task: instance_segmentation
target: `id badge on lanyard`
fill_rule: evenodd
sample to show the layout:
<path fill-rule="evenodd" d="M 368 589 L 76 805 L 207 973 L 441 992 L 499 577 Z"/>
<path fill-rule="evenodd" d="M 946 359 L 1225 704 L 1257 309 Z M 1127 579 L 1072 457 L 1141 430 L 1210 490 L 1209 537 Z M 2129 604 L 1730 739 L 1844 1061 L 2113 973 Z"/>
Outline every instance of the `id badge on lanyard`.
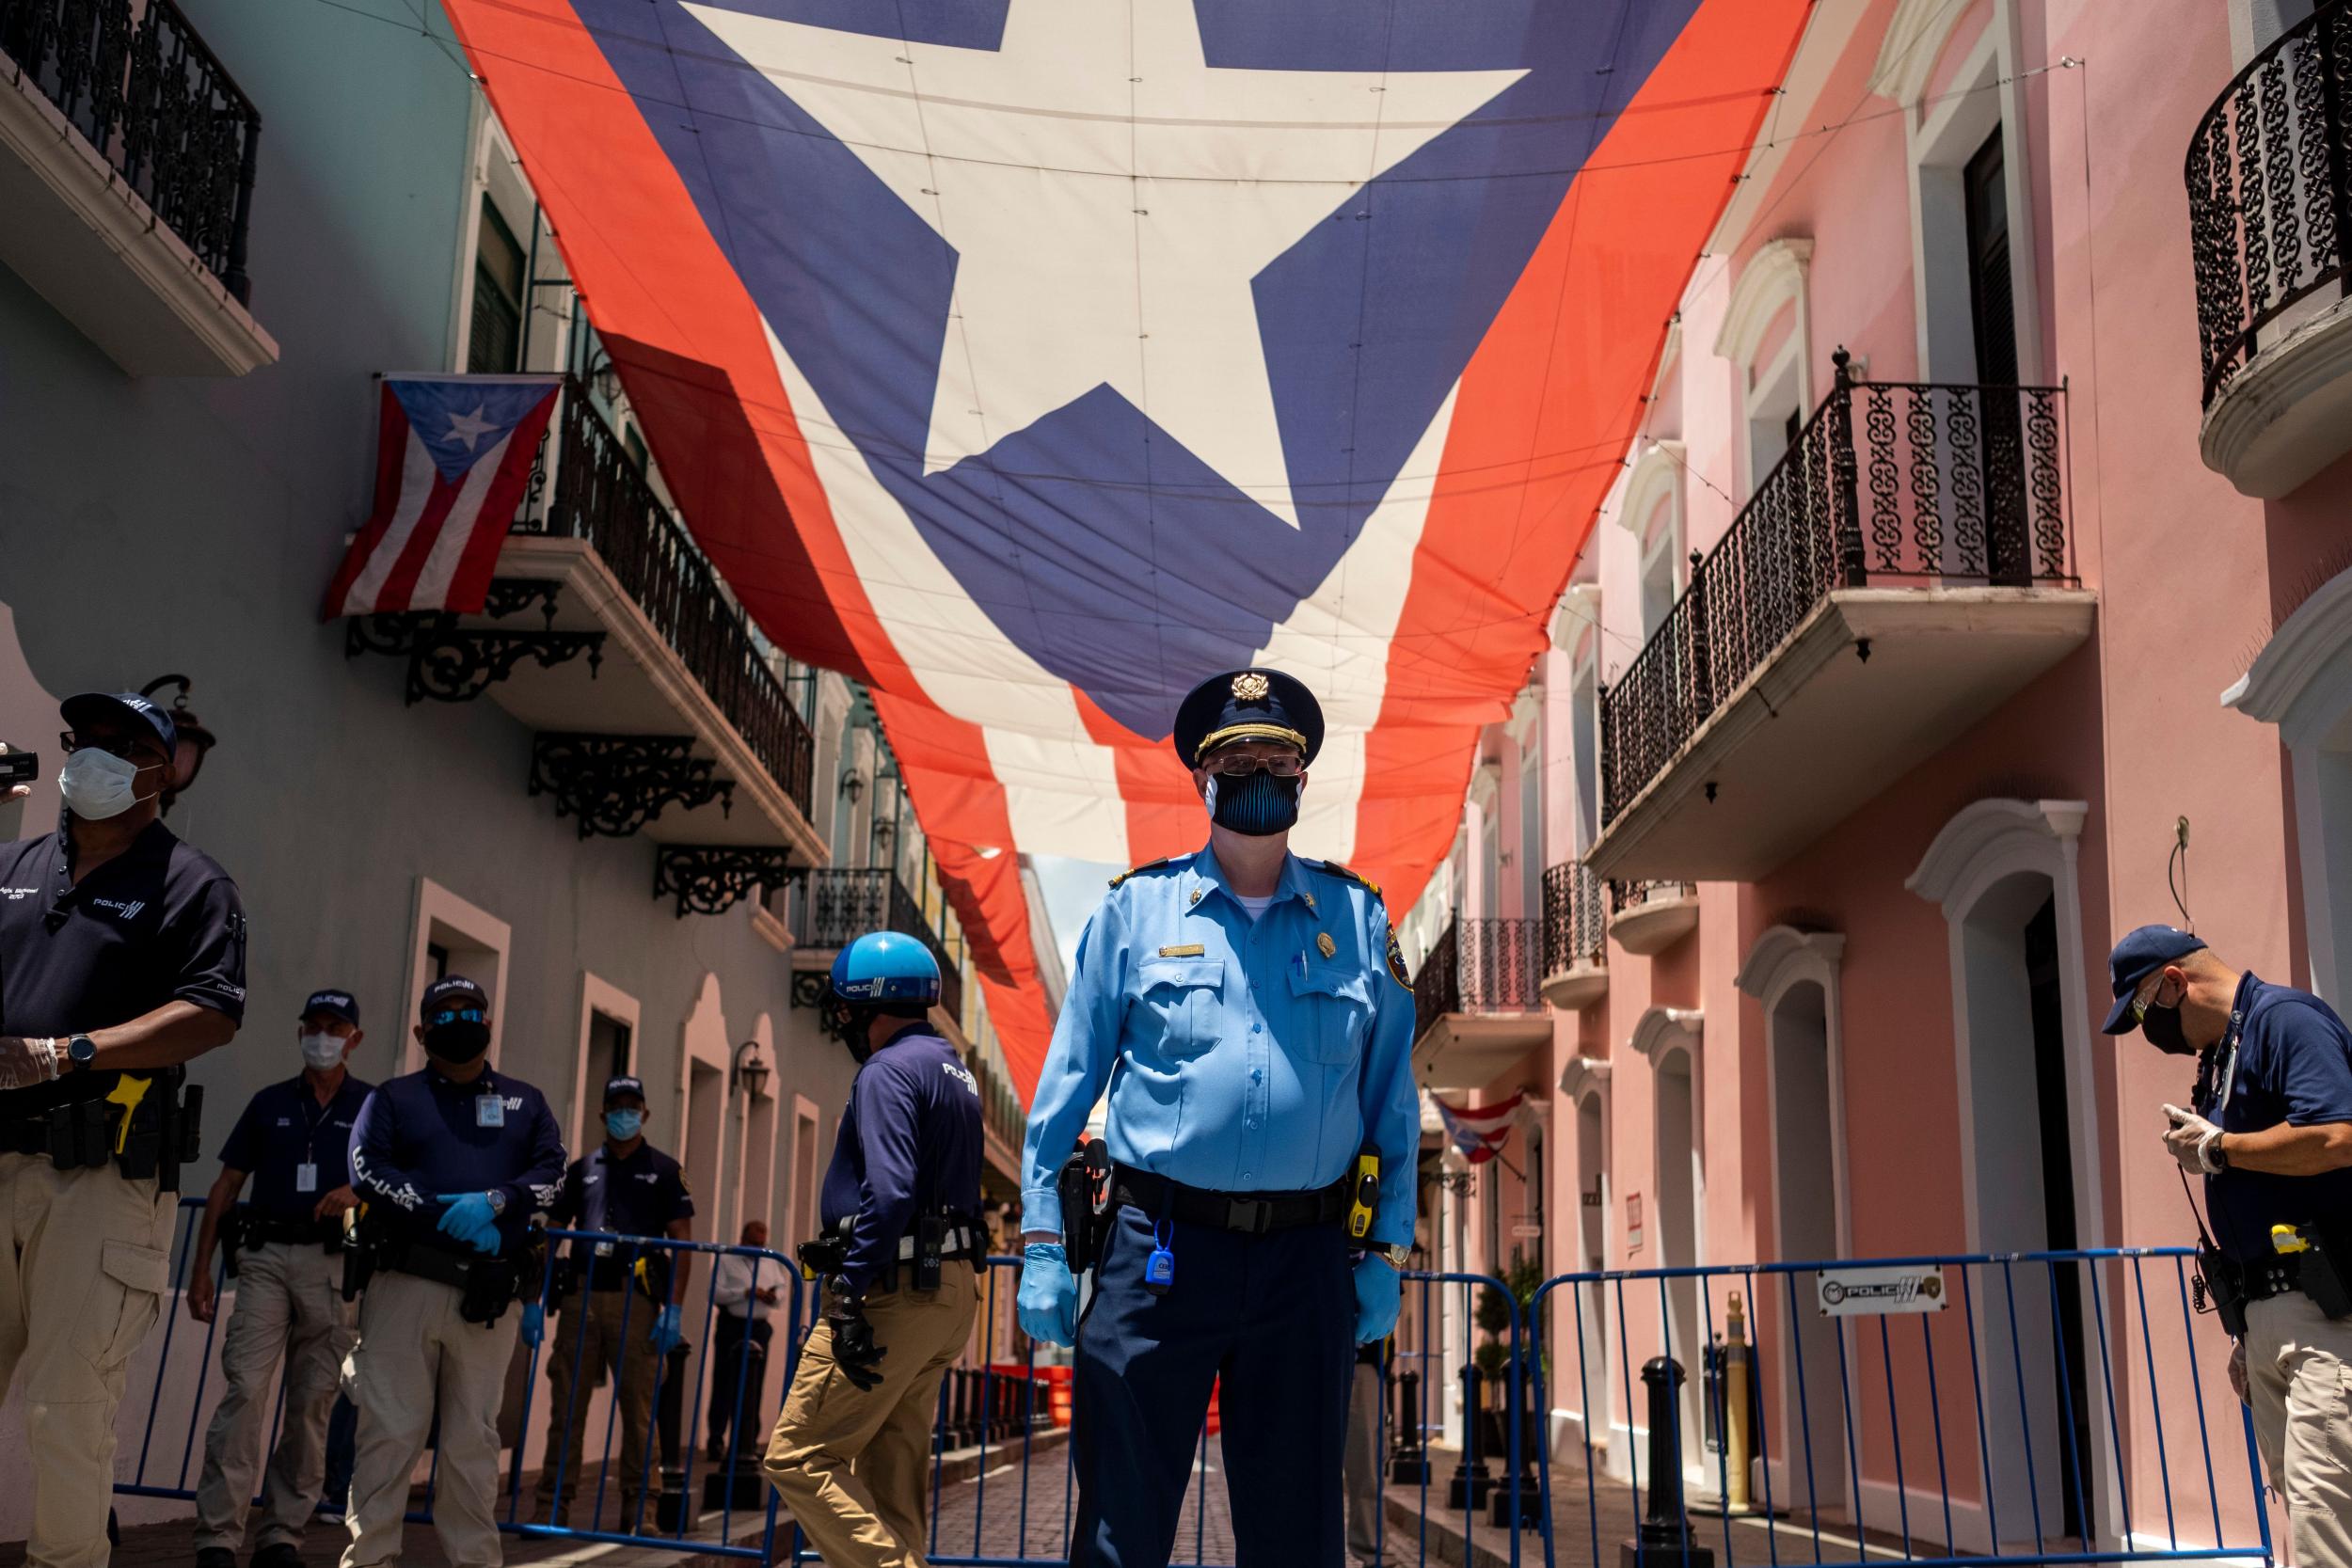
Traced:
<path fill-rule="evenodd" d="M 482 1094 L 476 1098 L 476 1125 L 480 1128 L 502 1128 L 504 1107 L 502 1098 L 494 1092 Z"/>

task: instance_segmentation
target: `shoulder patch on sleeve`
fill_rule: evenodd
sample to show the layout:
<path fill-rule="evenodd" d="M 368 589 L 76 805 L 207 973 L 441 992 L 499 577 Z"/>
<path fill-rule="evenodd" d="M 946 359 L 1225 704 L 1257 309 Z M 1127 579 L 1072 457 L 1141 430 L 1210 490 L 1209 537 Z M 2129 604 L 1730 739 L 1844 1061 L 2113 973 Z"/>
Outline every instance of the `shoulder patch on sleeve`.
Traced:
<path fill-rule="evenodd" d="M 1168 866 L 1173 857 L 1164 857 L 1157 860 L 1136 866 L 1110 879 L 1107 885 L 1111 888 L 1116 889 L 1128 879 L 1141 873 L 1149 872 Z"/>
<path fill-rule="evenodd" d="M 1386 960 L 1389 973 L 1396 982 L 1409 991 L 1413 984 L 1406 972 L 1400 946 L 1393 927 L 1388 933 L 1386 948 Z"/>

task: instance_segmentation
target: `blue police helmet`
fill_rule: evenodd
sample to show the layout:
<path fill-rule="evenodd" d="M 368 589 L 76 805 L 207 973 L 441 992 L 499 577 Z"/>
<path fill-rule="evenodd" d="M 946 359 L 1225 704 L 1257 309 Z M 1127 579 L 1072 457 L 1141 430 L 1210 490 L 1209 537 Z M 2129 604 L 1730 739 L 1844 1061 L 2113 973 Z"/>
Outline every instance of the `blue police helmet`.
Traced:
<path fill-rule="evenodd" d="M 942 989 L 941 970 L 930 950 L 914 937 L 884 930 L 863 935 L 837 955 L 832 966 L 830 980 L 833 992 L 846 1002 L 874 1005 L 909 1004 L 928 1006 L 938 1002 Z"/>

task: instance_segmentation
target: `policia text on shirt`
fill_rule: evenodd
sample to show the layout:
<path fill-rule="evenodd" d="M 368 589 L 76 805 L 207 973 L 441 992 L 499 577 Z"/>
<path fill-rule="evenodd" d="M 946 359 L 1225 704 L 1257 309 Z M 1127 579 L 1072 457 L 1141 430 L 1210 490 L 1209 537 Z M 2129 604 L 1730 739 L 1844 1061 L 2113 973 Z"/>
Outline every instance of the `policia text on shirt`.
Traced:
<path fill-rule="evenodd" d="M 2231 1376 L 2249 1406 L 2271 1483 L 2286 1499 L 2296 1568 L 2352 1568 L 2352 1423 L 2345 1419 L 2347 1370 L 2352 1364 L 2352 1032 L 2321 998 L 2232 969 L 2189 933 L 2152 925 L 2127 934 L 2109 958 L 2115 1004 L 2104 1025 L 2109 1035 L 2138 1031 L 2166 1053 L 2198 1057 L 2191 1106 L 2166 1105 L 2164 1142 L 2185 1170 L 2203 1175 L 2210 1232 L 2201 1220 L 2201 1275 L 2225 1329 L 2235 1339 Z"/>
<path fill-rule="evenodd" d="M 0 847 L 0 1188 L 11 1200 L 0 1209 L 0 1389 L 21 1373 L 35 1497 L 26 1560 L 37 1568 L 95 1568 L 105 1561 L 117 1415 L 128 1361 L 156 1319 L 167 1279 L 170 1224 L 181 1163 L 197 1156 L 198 1091 L 183 1088 L 181 1065 L 230 1040 L 243 1018 L 246 925 L 234 883 L 215 862 L 181 842 L 160 822 L 158 802 L 178 738 L 170 716 L 139 695 L 91 694 L 64 703 L 63 819 L 56 832 Z"/>

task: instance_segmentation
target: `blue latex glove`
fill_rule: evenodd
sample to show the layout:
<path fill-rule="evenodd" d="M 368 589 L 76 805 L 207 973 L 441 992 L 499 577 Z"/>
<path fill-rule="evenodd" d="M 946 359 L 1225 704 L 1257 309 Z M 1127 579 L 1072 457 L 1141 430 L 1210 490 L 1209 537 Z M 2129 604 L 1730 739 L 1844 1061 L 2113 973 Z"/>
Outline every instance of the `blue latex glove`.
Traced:
<path fill-rule="evenodd" d="M 541 1345 L 544 1336 L 545 1309 L 541 1304 L 534 1302 L 523 1306 L 521 1316 L 521 1338 L 526 1346 L 534 1350 Z"/>
<path fill-rule="evenodd" d="M 487 1194 L 479 1192 L 460 1195 L 439 1195 L 438 1201 L 447 1206 L 437 1223 L 439 1230 L 483 1253 L 496 1255 L 503 1243 L 496 1225 L 496 1216 Z"/>
<path fill-rule="evenodd" d="M 1385 1259 L 1368 1255 L 1354 1266 L 1353 1278 L 1356 1299 L 1355 1342 L 1360 1345 L 1382 1340 L 1394 1331 L 1401 1308 L 1401 1275 Z"/>
<path fill-rule="evenodd" d="M 657 1356 L 664 1356 L 682 1340 L 682 1313 L 679 1305 L 672 1304 L 661 1307 L 650 1336 Z"/>
<path fill-rule="evenodd" d="M 1061 1244 L 1039 1243 L 1025 1246 L 1023 1270 L 1017 1299 L 1017 1318 L 1022 1330 L 1035 1340 L 1065 1346 L 1074 1346 L 1077 1310 L 1077 1288 Z"/>

